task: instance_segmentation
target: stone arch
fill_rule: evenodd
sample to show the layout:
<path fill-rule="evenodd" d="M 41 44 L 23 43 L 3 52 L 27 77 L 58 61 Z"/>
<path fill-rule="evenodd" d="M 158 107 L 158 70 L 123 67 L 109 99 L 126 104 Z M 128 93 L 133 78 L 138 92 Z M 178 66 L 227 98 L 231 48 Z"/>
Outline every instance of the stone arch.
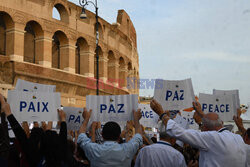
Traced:
<path fill-rule="evenodd" d="M 97 76 L 97 66 L 96 65 L 97 61 L 96 56 L 97 50 L 95 50 L 94 64 L 94 78 L 98 77 Z M 99 58 L 102 58 L 103 56 L 103 52 L 101 47 L 99 45 L 98 47 L 98 54 Z M 101 69 L 100 68 L 100 63 L 99 66 L 99 74 L 100 72 Z"/>
<path fill-rule="evenodd" d="M 54 6 L 54 8 L 56 8 L 60 15 L 60 19 L 62 22 L 69 23 L 69 13 L 67 9 L 64 5 L 60 3 L 56 3 Z M 53 13 L 52 14 L 53 16 Z"/>
<path fill-rule="evenodd" d="M 83 69 L 81 68 L 85 68 L 81 66 L 82 63 L 83 65 L 85 61 L 88 61 L 88 58 L 85 56 L 88 51 L 89 53 L 89 46 L 85 38 L 81 37 L 77 39 L 76 46 L 76 50 L 75 54 L 76 52 L 75 61 L 75 70 L 77 74 L 83 74 Z"/>
<path fill-rule="evenodd" d="M 14 28 L 14 22 L 12 18 L 8 13 L 1 11 L 0 12 L 0 55 L 8 55 L 6 54 L 11 52 L 7 50 L 11 48 L 7 45 L 11 45 L 10 44 L 7 40 L 7 30 Z"/>
<path fill-rule="evenodd" d="M 26 62 L 35 63 L 39 64 L 38 63 L 37 55 L 39 54 L 39 48 L 41 48 L 42 47 L 37 45 L 43 45 L 40 43 L 36 43 L 36 38 L 41 37 L 44 35 L 43 30 L 41 26 L 38 22 L 32 20 L 32 21 L 27 22 L 27 23 L 24 30 L 25 30 L 24 39 L 24 61 Z"/>
<path fill-rule="evenodd" d="M 116 77 L 115 74 L 116 76 L 115 72 L 116 68 L 115 70 L 116 66 L 116 60 L 114 54 L 112 50 L 111 49 L 108 53 L 108 75 L 107 77 L 109 82 L 115 82 Z"/>
<path fill-rule="evenodd" d="M 52 68 L 64 69 L 62 67 L 62 65 L 61 67 L 63 61 L 62 52 L 63 47 L 67 46 L 69 42 L 69 41 L 65 33 L 59 30 L 55 32 L 52 38 Z M 66 59 L 65 61 L 67 61 Z"/>

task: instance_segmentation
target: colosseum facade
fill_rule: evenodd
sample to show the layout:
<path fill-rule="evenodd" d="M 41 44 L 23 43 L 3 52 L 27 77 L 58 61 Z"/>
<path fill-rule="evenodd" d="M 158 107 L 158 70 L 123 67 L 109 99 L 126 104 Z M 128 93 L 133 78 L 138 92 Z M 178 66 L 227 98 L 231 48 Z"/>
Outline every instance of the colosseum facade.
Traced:
<path fill-rule="evenodd" d="M 93 95 L 96 93 L 95 86 L 96 80 L 95 45 L 96 41 L 95 28 L 96 24 L 95 19 L 95 14 L 86 10 L 88 18 L 84 20 L 80 19 L 81 7 L 65 0 L 0 0 L 0 92 L 7 96 L 7 91 L 14 88 L 18 78 L 33 82 L 52 85 L 56 85 L 57 92 L 61 92 L 61 101 L 62 105 L 67 106 L 84 107 L 86 100 L 86 95 Z M 137 50 L 136 31 L 130 18 L 124 10 L 119 10 L 116 22 L 111 24 L 100 17 L 98 25 L 100 39 L 99 44 L 99 57 L 100 95 L 135 94 L 139 93 L 137 87 L 131 88 L 127 88 L 127 77 L 139 78 L 139 59 Z M 60 14 L 60 20 L 53 19 L 53 8 L 56 8 Z"/>

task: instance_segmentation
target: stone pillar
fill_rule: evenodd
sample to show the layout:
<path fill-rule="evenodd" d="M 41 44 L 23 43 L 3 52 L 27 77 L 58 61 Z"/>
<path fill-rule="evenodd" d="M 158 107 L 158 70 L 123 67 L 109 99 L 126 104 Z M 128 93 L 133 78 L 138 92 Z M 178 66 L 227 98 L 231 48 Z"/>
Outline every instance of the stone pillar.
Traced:
<path fill-rule="evenodd" d="M 71 73 L 75 73 L 75 51 L 76 47 L 73 45 L 66 44 L 68 45 L 64 45 L 60 46 L 60 69 L 67 71 Z"/>
<path fill-rule="evenodd" d="M 94 60 L 95 52 L 93 48 L 88 51 L 81 51 L 80 54 L 80 68 L 81 74 L 82 74 L 86 77 L 90 77 L 94 78 Z"/>
<path fill-rule="evenodd" d="M 24 58 L 24 33 L 25 33 L 24 29 L 24 25 L 16 23 L 14 28 L 6 30 L 6 43 L 8 43 L 6 47 L 6 55 L 10 57 L 11 60 L 16 61 L 23 62 Z"/>
<path fill-rule="evenodd" d="M 108 63 L 107 54 L 105 54 L 101 57 L 99 57 L 99 79 L 105 83 L 107 82 L 108 74 Z"/>
<path fill-rule="evenodd" d="M 41 65 L 45 67 L 51 68 L 52 66 L 52 40 L 51 35 L 48 34 L 50 33 L 45 33 L 44 31 L 44 36 L 40 37 L 38 37 L 34 40 L 36 40 L 36 63 Z"/>

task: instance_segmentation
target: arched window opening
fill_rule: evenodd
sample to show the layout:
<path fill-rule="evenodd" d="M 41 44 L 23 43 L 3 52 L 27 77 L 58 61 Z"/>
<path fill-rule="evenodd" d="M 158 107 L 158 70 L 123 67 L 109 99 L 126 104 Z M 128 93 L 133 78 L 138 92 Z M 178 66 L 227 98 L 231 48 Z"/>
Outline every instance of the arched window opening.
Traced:
<path fill-rule="evenodd" d="M 5 55 L 6 53 L 6 26 L 3 18 L 0 14 L 0 55 Z"/>
<path fill-rule="evenodd" d="M 53 18 L 57 20 L 61 20 L 61 17 L 59 12 L 56 7 L 53 7 L 52 19 Z"/>
<path fill-rule="evenodd" d="M 85 60 L 85 55 L 86 53 L 89 49 L 89 47 L 86 40 L 83 38 L 81 37 L 77 39 L 76 48 L 75 64 L 75 66 L 76 70 L 75 70 L 77 74 L 83 74 L 84 72 L 82 67 L 80 66 L 85 63 L 84 62 L 84 61 L 88 61 L 87 59 Z"/>
<path fill-rule="evenodd" d="M 56 34 L 55 33 L 52 39 L 53 43 L 52 41 L 52 68 L 55 68 L 60 69 L 60 42 Z"/>
<path fill-rule="evenodd" d="M 7 34 L 6 31 L 11 29 L 14 28 L 14 24 L 13 20 L 9 14 L 5 12 L 0 12 L 0 55 L 8 55 L 13 54 L 14 51 L 13 46 L 13 40 L 11 40 L 12 36 L 12 34 Z M 9 40 L 11 41 L 6 41 Z"/>
<path fill-rule="evenodd" d="M 95 55 L 94 68 L 94 77 L 96 80 L 97 76 L 97 67 L 96 62 L 97 64 L 96 54 Z M 98 47 L 98 55 L 100 59 L 103 55 L 103 51 L 102 51 L 101 47 Z M 99 66 L 99 71 L 98 69 L 100 75 L 100 64 Z M 94 52 L 96 53 L 96 51 Z M 100 60 L 99 59 L 99 61 L 100 61 Z M 98 61 L 98 63 L 99 63 L 99 62 Z"/>
<path fill-rule="evenodd" d="M 68 61 L 66 57 L 67 57 L 69 53 L 68 53 L 67 49 L 69 40 L 68 39 L 65 33 L 59 30 L 55 32 L 52 38 L 52 68 L 55 68 L 64 70 L 66 66 L 64 65 L 67 64 L 65 61 Z"/>
<path fill-rule="evenodd" d="M 111 51 L 109 51 L 108 54 L 108 81 L 111 82 L 115 82 L 115 78 L 116 80 L 115 75 L 115 67 L 116 69 L 115 64 L 115 60 L 114 53 Z"/>
<path fill-rule="evenodd" d="M 25 31 L 24 38 L 24 61 L 27 62 L 34 63 L 38 64 L 40 60 L 41 61 L 42 61 L 41 57 L 42 53 L 41 54 L 41 49 L 43 46 L 41 42 L 39 43 L 36 42 L 36 39 L 43 36 L 43 31 L 41 25 L 35 21 L 29 21 L 26 25 L 25 29 L 23 30 Z"/>
<path fill-rule="evenodd" d="M 54 5 L 52 12 L 52 18 L 59 20 L 66 23 L 69 23 L 69 15 L 67 9 L 61 4 L 58 4 Z"/>
<path fill-rule="evenodd" d="M 33 28 L 31 25 L 31 24 L 28 23 L 25 28 L 24 41 L 24 61 L 26 62 L 35 63 L 36 60 L 35 59 L 36 55 L 35 54 L 36 47 L 35 40 L 36 36 Z"/>
<path fill-rule="evenodd" d="M 80 54 L 80 47 L 78 41 L 76 44 L 76 50 L 75 54 L 76 52 L 75 61 L 75 66 L 76 70 L 75 70 L 77 74 L 80 74 L 80 64 L 81 60 L 80 57 L 81 59 Z"/>

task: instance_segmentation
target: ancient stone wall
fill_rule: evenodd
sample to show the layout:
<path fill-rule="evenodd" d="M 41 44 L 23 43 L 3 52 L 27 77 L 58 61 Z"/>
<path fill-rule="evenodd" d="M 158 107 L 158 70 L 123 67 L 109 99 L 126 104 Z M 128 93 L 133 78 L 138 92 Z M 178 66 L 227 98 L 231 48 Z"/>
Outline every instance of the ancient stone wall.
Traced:
<path fill-rule="evenodd" d="M 14 88 L 18 78 L 24 79 L 30 81 L 47 84 L 56 84 L 58 92 L 62 93 L 62 104 L 66 106 L 76 106 L 81 107 L 85 105 L 85 97 L 89 94 L 95 94 L 96 61 L 95 56 L 96 43 L 95 25 L 96 27 L 95 14 L 86 10 L 88 18 L 84 20 L 80 19 L 81 7 L 65 0 L 0 0 L 0 85 L 0 91 L 6 95 L 7 90 Z M 100 37 L 99 48 L 99 62 L 100 94 L 104 95 L 119 94 L 139 93 L 137 87 L 130 89 L 127 88 L 127 77 L 139 78 L 139 64 L 136 39 L 136 32 L 132 22 L 127 13 L 123 10 L 119 10 L 116 23 L 111 24 L 101 18 L 99 20 L 99 33 Z M 56 8 L 60 14 L 60 20 L 54 19 L 52 9 Z"/>

